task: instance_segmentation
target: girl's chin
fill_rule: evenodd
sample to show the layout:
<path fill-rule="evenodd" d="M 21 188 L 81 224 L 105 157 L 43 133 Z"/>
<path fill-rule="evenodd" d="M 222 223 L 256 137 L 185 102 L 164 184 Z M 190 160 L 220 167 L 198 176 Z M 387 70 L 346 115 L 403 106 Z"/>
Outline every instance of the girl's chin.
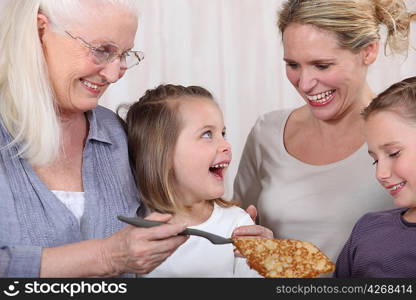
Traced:
<path fill-rule="evenodd" d="M 415 204 L 413 203 L 412 202 L 405 199 L 400 199 L 400 197 L 394 197 L 394 205 L 398 208 L 408 208 Z"/>
<path fill-rule="evenodd" d="M 216 191 L 212 193 L 211 192 L 211 197 L 209 198 L 214 199 L 219 198 L 223 197 L 223 196 L 225 192 L 225 190 L 223 189 L 221 189 Z"/>

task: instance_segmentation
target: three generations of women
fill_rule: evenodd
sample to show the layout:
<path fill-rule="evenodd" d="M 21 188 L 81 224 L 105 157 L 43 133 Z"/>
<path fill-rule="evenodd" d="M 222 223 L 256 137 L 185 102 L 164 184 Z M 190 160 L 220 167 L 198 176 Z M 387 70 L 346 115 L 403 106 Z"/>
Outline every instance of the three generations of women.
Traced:
<path fill-rule="evenodd" d="M 287 0 L 279 13 L 279 26 L 282 36 L 288 78 L 307 104 L 297 109 L 272 112 L 261 117 L 249 135 L 235 182 L 235 200 L 245 208 L 252 204 L 258 209 L 260 225 L 254 225 L 241 209 L 220 207 L 221 200 L 202 202 L 195 199 L 220 198 L 223 191 L 223 174 L 231 158 L 231 150 L 224 142 L 222 116 L 207 90 L 195 95 L 195 88 L 190 87 L 192 101 L 186 104 L 167 106 L 173 112 L 194 109 L 201 117 L 215 111 L 215 125 L 203 126 L 196 137 L 186 136 L 191 144 L 219 151 L 207 165 L 206 176 L 212 190 L 203 195 L 171 190 L 171 182 L 179 182 L 192 191 L 192 186 L 175 166 L 176 158 L 169 157 L 165 175 L 150 177 L 166 181 L 167 207 L 152 206 L 150 200 L 142 201 L 136 161 L 132 158 L 131 142 L 127 140 L 126 126 L 114 112 L 98 105 L 98 101 L 107 88 L 143 59 L 143 53 L 133 50 L 139 20 L 135 0 L 12 0 L 7 6 L 0 23 L 0 223 L 0 277 L 129 277 L 151 273 L 163 264 L 173 271 L 176 265 L 167 265 L 168 259 L 191 243 L 190 237 L 178 234 L 187 226 L 212 222 L 212 216 L 231 209 L 240 219 L 230 227 L 228 234 L 267 237 L 277 237 L 307 240 L 314 243 L 334 261 L 358 218 L 366 212 L 385 209 L 393 206 L 389 196 L 376 182 L 363 132 L 364 122 L 359 113 L 375 97 L 365 81 L 368 67 L 376 60 L 379 49 L 379 28 L 385 24 L 388 33 L 387 46 L 393 51 L 406 51 L 411 17 L 402 0 Z M 140 215 L 166 224 L 151 228 L 137 228 L 117 221 L 117 215 L 131 216 Z M 177 142 L 174 153 L 180 152 L 190 121 L 181 117 L 175 121 Z M 185 194 L 188 202 L 180 203 L 181 210 L 176 210 L 175 196 Z M 236 276 L 235 265 L 223 276 Z M 248 207 L 252 218 L 256 213 L 255 207 Z M 200 203 L 204 209 L 193 215 Z"/>
<path fill-rule="evenodd" d="M 132 276 L 150 273 L 187 240 L 188 236 L 178 235 L 187 224 L 171 222 L 165 225 L 147 229 L 127 226 L 116 219 L 118 215 L 131 216 L 145 214 L 130 164 L 125 131 L 116 114 L 98 105 L 98 101 L 109 85 L 120 79 L 128 69 L 140 63 L 144 54 L 133 49 L 138 23 L 138 14 L 135 0 L 32 0 L 12 0 L 6 8 L 0 24 L 0 145 L 0 277 L 95 277 Z M 270 230 L 254 225 L 244 230 L 249 235 L 270 236 Z M 172 214 L 150 213 L 147 218 L 168 223 Z"/>

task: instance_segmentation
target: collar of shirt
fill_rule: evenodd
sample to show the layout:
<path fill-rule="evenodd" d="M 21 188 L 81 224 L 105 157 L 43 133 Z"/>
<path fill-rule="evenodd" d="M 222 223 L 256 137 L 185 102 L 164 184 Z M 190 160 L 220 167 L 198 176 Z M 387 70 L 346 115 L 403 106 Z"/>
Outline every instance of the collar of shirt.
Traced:
<path fill-rule="evenodd" d="M 105 126 L 100 126 L 98 125 L 100 121 L 97 117 L 96 109 L 87 112 L 86 115 L 89 122 L 89 134 L 87 138 L 87 142 L 90 140 L 96 140 L 100 142 L 108 143 L 109 144 L 113 144 L 110 133 L 107 131 Z"/>

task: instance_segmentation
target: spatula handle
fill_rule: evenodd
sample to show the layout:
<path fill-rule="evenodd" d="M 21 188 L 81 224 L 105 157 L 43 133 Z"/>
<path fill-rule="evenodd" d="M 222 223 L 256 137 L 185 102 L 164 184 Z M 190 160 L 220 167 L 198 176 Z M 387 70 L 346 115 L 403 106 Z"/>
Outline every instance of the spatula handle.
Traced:
<path fill-rule="evenodd" d="M 117 218 L 121 221 L 129 224 L 132 225 L 140 227 L 144 227 L 146 228 L 158 226 L 167 223 L 156 221 L 148 220 L 141 218 L 133 218 L 122 216 L 117 216 Z"/>

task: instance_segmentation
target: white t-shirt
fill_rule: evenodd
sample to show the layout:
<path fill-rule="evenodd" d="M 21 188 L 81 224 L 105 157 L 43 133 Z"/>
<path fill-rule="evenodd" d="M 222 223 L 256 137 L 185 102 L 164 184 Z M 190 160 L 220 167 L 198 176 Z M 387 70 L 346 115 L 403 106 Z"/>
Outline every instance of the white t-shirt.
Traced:
<path fill-rule="evenodd" d="M 283 137 L 285 125 L 292 110 L 279 110 L 265 114 L 258 119 L 247 139 L 234 185 L 234 201 L 241 201 L 243 209 L 252 203 L 257 207 L 260 220 L 260 224 L 272 230 L 276 238 L 283 238 L 303 240 L 311 242 L 318 247 L 335 263 L 336 259 L 359 217 L 368 212 L 386 210 L 394 207 L 390 195 L 380 186 L 375 177 L 375 168 L 372 164 L 373 160 L 368 154 L 366 144 L 343 160 L 325 165 L 311 165 L 303 162 L 290 155 L 285 149 Z"/>
<path fill-rule="evenodd" d="M 84 212 L 85 200 L 84 192 L 61 191 L 56 190 L 52 190 L 52 191 L 59 200 L 72 212 L 78 221 L 79 225 L 82 216 Z"/>
<path fill-rule="evenodd" d="M 262 277 L 254 270 L 250 269 L 246 262 L 246 258 L 234 257 L 233 244 L 215 245 L 205 238 L 197 236 L 190 236 L 188 240 L 182 245 L 169 257 L 163 263 L 150 273 L 141 277 L 215 277 L 219 278 L 228 277 Z M 210 232 L 225 237 L 230 237 L 235 228 L 244 225 L 252 225 L 253 222 L 248 214 L 240 208 L 235 206 L 228 208 L 223 208 L 214 203 L 214 208 L 212 214 L 208 220 L 201 224 L 189 228 L 193 228 Z"/>

